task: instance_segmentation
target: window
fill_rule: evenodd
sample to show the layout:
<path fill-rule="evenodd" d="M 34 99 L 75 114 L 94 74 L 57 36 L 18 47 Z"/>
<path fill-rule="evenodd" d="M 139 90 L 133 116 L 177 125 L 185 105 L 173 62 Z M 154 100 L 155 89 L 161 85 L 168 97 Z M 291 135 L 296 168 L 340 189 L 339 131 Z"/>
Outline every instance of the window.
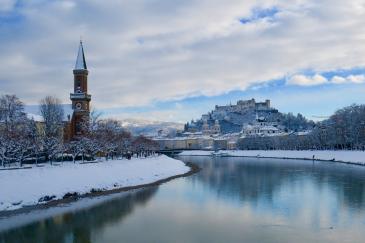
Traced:
<path fill-rule="evenodd" d="M 76 89 L 76 93 L 82 93 L 81 88 L 79 85 Z"/>
<path fill-rule="evenodd" d="M 76 134 L 81 134 L 81 124 L 80 123 L 76 123 L 76 128 L 75 126 L 76 131 Z"/>

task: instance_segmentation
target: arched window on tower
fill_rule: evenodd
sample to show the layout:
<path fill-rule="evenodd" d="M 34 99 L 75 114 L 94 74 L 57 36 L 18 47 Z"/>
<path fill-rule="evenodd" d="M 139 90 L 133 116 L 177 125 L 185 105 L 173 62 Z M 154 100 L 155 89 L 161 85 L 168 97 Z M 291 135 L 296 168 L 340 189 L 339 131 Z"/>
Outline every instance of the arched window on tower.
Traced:
<path fill-rule="evenodd" d="M 75 93 L 82 93 L 81 85 L 81 81 L 79 80 L 76 81 L 76 86 Z"/>

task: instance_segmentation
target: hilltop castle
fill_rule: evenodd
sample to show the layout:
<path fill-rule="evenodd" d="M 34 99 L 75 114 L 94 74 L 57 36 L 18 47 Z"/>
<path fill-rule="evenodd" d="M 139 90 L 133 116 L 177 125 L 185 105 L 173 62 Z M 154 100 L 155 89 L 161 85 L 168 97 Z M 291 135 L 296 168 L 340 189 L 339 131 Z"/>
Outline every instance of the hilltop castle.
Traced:
<path fill-rule="evenodd" d="M 216 111 L 231 112 L 241 112 L 248 109 L 265 110 L 270 110 L 270 100 L 266 100 L 265 102 L 259 102 L 257 103 L 253 98 L 250 100 L 239 100 L 236 105 L 232 105 L 220 106 L 216 105 L 216 108 L 215 106 Z"/>
<path fill-rule="evenodd" d="M 235 105 L 229 104 L 230 105 L 220 106 L 216 105 L 214 110 L 202 115 L 201 119 L 185 124 L 185 132 L 201 132 L 206 135 L 211 134 L 221 134 L 241 132 L 244 125 L 255 122 L 259 118 L 266 121 L 278 121 L 280 114 L 276 109 L 272 108 L 270 100 L 266 100 L 263 102 L 256 102 L 254 98 L 249 100 L 239 100 Z"/>
<path fill-rule="evenodd" d="M 247 110 L 264 111 L 272 111 L 276 110 L 272 108 L 270 106 L 270 100 L 266 100 L 265 102 L 259 102 L 257 103 L 253 98 L 250 100 L 239 100 L 236 105 L 231 105 L 220 106 L 216 105 L 214 110 L 211 112 L 207 114 L 202 115 L 202 120 L 208 120 L 212 118 L 215 120 L 218 120 L 225 119 L 225 116 L 229 113 L 234 113 L 243 114 L 247 112 Z"/>

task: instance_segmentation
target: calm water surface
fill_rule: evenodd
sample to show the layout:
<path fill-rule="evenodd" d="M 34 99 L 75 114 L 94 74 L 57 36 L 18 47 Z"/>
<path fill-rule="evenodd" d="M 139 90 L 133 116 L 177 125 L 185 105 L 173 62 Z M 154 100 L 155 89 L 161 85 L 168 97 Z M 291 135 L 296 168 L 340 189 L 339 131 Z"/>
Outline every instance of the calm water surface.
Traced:
<path fill-rule="evenodd" d="M 179 159 L 200 165 L 203 169 L 200 173 L 190 177 L 177 179 L 161 186 L 93 199 L 85 199 L 70 205 L 13 216 L 0 218 L 0 243 L 11 242 L 41 243 L 46 242 L 80 242 L 84 243 L 93 242 L 103 243 L 114 242 L 229 242 L 365 242 L 365 167 L 354 166 L 331 163 L 290 160 L 235 158 L 183 157 Z"/>

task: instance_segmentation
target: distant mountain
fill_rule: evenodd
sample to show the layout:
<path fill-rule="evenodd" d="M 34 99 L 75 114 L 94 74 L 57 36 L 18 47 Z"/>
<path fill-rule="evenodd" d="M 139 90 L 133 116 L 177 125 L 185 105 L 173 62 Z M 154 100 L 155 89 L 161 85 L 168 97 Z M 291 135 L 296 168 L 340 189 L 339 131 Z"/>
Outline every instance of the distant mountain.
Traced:
<path fill-rule="evenodd" d="M 125 119 L 121 120 L 122 124 L 122 126 L 128 130 L 133 134 L 135 135 L 156 136 L 160 133 L 164 135 L 166 135 L 171 134 L 171 135 L 175 134 L 177 130 L 183 130 L 184 126 L 184 124 L 180 123 L 170 122 L 152 121 L 140 119 L 136 119 L 130 118 L 132 119 Z"/>

